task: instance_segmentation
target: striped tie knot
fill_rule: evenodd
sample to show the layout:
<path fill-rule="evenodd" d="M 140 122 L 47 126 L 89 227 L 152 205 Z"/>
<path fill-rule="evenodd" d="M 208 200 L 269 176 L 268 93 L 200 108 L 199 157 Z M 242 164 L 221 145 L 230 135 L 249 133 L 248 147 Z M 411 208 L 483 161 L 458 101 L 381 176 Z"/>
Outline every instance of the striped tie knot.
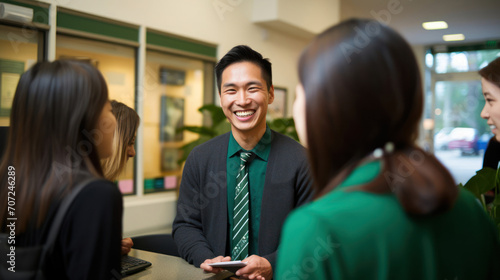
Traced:
<path fill-rule="evenodd" d="M 242 152 L 240 153 L 241 165 L 245 165 L 251 161 L 253 153 L 251 152 Z"/>

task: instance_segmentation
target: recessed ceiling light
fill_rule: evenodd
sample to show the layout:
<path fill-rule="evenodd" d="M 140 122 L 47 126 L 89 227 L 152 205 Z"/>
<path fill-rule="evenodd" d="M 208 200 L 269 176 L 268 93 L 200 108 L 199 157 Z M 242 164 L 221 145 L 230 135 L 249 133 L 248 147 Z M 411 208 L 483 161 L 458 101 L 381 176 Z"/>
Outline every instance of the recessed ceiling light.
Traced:
<path fill-rule="evenodd" d="M 448 24 L 444 21 L 433 21 L 431 22 L 426 22 L 422 23 L 423 28 L 427 30 L 448 29 Z"/>
<path fill-rule="evenodd" d="M 460 41 L 465 39 L 465 36 L 462 34 L 450 34 L 446 35 L 443 35 L 443 40 L 446 41 Z"/>

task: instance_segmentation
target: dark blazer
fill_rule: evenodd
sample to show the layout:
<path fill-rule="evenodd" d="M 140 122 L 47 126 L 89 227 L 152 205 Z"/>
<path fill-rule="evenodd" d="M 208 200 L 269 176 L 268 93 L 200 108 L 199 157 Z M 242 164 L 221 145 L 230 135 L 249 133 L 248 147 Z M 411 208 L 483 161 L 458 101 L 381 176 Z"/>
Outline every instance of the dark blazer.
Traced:
<path fill-rule="evenodd" d="M 497 141 L 495 136 L 493 136 L 489 141 L 486 149 L 484 153 L 483 165 L 483 169 L 484 167 L 488 167 L 492 168 L 496 170 L 498 168 L 498 164 L 500 160 L 500 143 Z"/>
<path fill-rule="evenodd" d="M 226 167 L 228 143 L 230 134 L 226 133 L 211 140 L 195 148 L 188 157 L 183 172 L 177 208 L 177 214 L 173 224 L 173 236 L 181 256 L 190 263 L 198 267 L 207 259 L 230 255 L 228 236 L 228 224 Z M 276 253 L 278 248 L 282 226 L 290 211 L 310 200 L 312 196 L 308 165 L 305 150 L 300 144 L 288 137 L 272 131 L 270 155 L 268 159 L 262 200 L 259 236 L 259 255 L 267 259 L 275 270 Z"/>

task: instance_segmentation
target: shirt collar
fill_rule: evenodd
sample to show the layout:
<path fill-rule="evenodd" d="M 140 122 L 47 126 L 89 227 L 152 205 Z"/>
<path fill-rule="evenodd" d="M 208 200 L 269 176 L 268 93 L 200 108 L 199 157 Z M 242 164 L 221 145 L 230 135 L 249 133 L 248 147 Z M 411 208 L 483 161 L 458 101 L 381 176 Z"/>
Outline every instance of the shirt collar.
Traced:
<path fill-rule="evenodd" d="M 254 153 L 258 157 L 262 160 L 267 162 L 269 156 L 271 144 L 272 137 L 270 128 L 266 124 L 266 130 L 264 134 L 255 147 L 250 151 Z M 229 140 L 228 151 L 228 158 L 235 156 L 241 151 L 246 151 L 238 143 L 234 138 L 231 131 Z"/>

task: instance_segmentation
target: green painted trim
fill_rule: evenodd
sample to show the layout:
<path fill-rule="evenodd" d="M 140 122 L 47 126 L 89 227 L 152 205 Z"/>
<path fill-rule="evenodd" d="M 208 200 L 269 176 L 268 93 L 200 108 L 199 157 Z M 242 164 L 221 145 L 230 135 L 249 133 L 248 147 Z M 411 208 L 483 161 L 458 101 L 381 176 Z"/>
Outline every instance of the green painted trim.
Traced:
<path fill-rule="evenodd" d="M 496 40 L 489 40 L 489 41 L 468 45 L 457 45 L 447 46 L 445 53 L 459 52 L 470 51 L 489 50 L 493 50 L 500 49 L 500 42 Z M 430 48 L 432 54 L 440 53 L 435 51 L 434 52 L 434 48 Z"/>
<path fill-rule="evenodd" d="M 161 34 L 154 32 L 148 31 L 146 39 L 147 44 L 149 44 L 164 47 L 202 55 L 212 57 L 216 57 L 217 48 L 215 47 L 202 44 L 183 39 L 177 37 Z"/>
<path fill-rule="evenodd" d="M 79 15 L 72 14 L 60 11 L 57 14 L 57 26 L 73 30 L 81 31 L 105 36 L 115 38 L 117 38 L 129 41 L 138 42 L 139 36 L 139 32 L 138 28 L 129 27 L 114 23 L 107 22 Z"/>
<path fill-rule="evenodd" d="M 481 44 L 470 45 L 464 46 L 449 46 L 446 51 L 450 53 L 455 52 L 473 51 L 486 50 L 493 50 L 498 49 L 500 48 L 500 44 L 494 41 L 488 41 L 488 42 Z"/>
<path fill-rule="evenodd" d="M 1 0 L 1 2 L 5 2 L 6 3 L 25 7 L 32 8 L 33 10 L 33 20 L 31 21 L 39 23 L 46 24 L 48 25 L 49 21 L 49 10 L 50 9 L 39 6 L 11 0 Z"/>

